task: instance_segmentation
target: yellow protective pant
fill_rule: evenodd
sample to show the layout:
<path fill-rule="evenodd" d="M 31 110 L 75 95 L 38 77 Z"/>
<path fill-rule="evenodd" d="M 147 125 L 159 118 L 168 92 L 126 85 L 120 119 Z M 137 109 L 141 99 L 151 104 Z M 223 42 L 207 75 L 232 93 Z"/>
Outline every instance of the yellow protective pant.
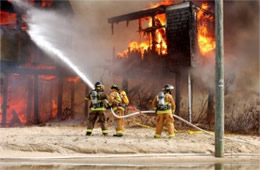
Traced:
<path fill-rule="evenodd" d="M 124 129 L 125 131 L 124 126 L 124 119 L 121 119 L 114 117 L 114 125 L 116 130 L 116 134 L 121 134 L 123 135 L 124 133 Z M 124 116 L 124 111 L 120 109 L 116 109 L 118 110 L 115 110 L 115 113 L 119 116 Z"/>
<path fill-rule="evenodd" d="M 157 114 L 156 122 L 157 122 L 156 126 L 156 130 L 155 137 L 160 138 L 162 130 L 163 130 L 164 121 L 166 121 L 166 126 L 168 130 L 168 133 L 169 137 L 173 137 L 174 135 L 174 122 L 173 115 L 168 113 L 164 113 L 166 114 Z"/>

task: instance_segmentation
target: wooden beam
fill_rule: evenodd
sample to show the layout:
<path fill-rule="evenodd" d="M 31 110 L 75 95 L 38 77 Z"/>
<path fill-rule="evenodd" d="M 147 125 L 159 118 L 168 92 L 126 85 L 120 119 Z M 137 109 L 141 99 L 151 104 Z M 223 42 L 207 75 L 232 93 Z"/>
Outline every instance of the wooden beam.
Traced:
<path fill-rule="evenodd" d="M 88 119 L 89 113 L 89 108 L 88 101 L 85 100 L 85 99 L 84 97 L 85 102 L 85 119 Z M 85 92 L 85 96 L 88 96 L 90 92 L 89 87 L 90 86 L 86 85 Z"/>
<path fill-rule="evenodd" d="M 175 114 L 178 115 L 180 114 L 180 88 L 181 74 L 180 72 L 176 72 L 175 82 L 176 90 L 175 96 L 176 104 L 176 109 Z"/>
<path fill-rule="evenodd" d="M 26 68 L 20 68 L 18 67 L 14 68 L 10 68 L 2 67 L 2 66 L 1 64 L 2 69 L 1 67 L 1 70 L 6 70 L 4 71 L 10 74 L 15 73 L 19 74 L 28 75 L 28 74 L 31 75 L 37 74 L 48 75 L 58 75 L 58 70 L 56 69 L 42 69 Z"/>
<path fill-rule="evenodd" d="M 58 119 L 61 120 L 62 116 L 62 107 L 63 93 L 63 76 L 61 75 L 59 75 L 58 80 L 58 109 L 57 107 L 58 115 Z"/>
<path fill-rule="evenodd" d="M 207 116 L 207 120 L 209 125 L 213 125 L 215 117 L 214 102 L 214 93 L 211 88 L 210 90 L 209 88 L 208 93 L 208 101 Z"/>
<path fill-rule="evenodd" d="M 39 123 L 39 111 L 38 107 L 39 103 L 39 96 L 38 92 L 39 94 L 38 87 L 38 74 L 34 74 L 34 123 L 37 124 Z"/>
<path fill-rule="evenodd" d="M 2 86 L 3 90 L 3 98 L 2 113 L 2 122 L 1 122 L 3 127 L 7 126 L 6 125 L 6 119 L 8 104 L 7 106 L 8 99 L 7 101 L 8 97 L 8 72 L 7 74 L 6 72 L 5 77 L 3 84 L 3 88 Z"/>
<path fill-rule="evenodd" d="M 27 122 L 28 124 L 31 120 L 32 107 L 33 93 L 33 89 L 31 87 L 32 83 L 33 85 L 33 80 L 30 78 L 28 82 L 28 86 L 27 84 L 28 89 L 26 90 L 28 90 L 27 103 L 27 117 L 26 115 Z"/>
<path fill-rule="evenodd" d="M 71 110 L 74 115 L 75 103 L 75 84 L 72 80 L 71 85 Z"/>

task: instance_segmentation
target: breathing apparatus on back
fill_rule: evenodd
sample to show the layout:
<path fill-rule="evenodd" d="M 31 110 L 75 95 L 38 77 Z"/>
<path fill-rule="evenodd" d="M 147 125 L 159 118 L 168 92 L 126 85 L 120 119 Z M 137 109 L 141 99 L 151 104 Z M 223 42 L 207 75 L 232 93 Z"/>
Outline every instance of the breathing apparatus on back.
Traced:
<path fill-rule="evenodd" d="M 91 101 L 94 107 L 98 102 L 98 95 L 97 91 L 93 90 L 91 93 L 90 97 L 91 99 Z"/>
<path fill-rule="evenodd" d="M 159 93 L 157 99 L 158 103 L 157 106 L 157 110 L 167 110 L 171 108 L 168 102 L 167 104 L 165 101 L 165 96 L 167 93 L 171 94 L 171 90 L 175 89 L 174 88 L 172 85 L 166 84 L 163 89 L 163 91 Z"/>
<path fill-rule="evenodd" d="M 165 105 L 165 96 L 163 92 L 160 92 L 158 96 L 158 105 Z"/>
<path fill-rule="evenodd" d="M 111 91 L 113 89 L 117 92 L 118 92 L 120 98 L 122 102 L 122 103 L 119 104 L 119 105 L 124 107 L 128 105 L 129 103 L 129 101 L 125 91 L 121 91 L 120 93 L 120 88 L 116 85 L 115 84 L 111 86 Z"/>
<path fill-rule="evenodd" d="M 99 96 L 98 92 L 102 92 L 104 90 L 104 86 L 101 82 L 97 82 L 95 85 L 95 89 L 93 90 L 92 91 L 90 95 L 91 103 L 92 103 L 92 107 L 97 108 L 103 107 L 104 106 L 103 102 L 99 100 Z"/>
<path fill-rule="evenodd" d="M 157 110 L 166 110 L 170 109 L 170 107 L 165 101 L 165 96 L 164 92 L 161 92 L 158 94 L 157 101 L 158 99 Z"/>

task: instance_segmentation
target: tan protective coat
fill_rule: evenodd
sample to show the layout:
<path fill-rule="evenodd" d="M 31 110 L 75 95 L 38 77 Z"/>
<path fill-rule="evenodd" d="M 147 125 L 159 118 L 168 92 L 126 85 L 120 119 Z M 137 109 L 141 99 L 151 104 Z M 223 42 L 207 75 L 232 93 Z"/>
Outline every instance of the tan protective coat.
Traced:
<path fill-rule="evenodd" d="M 121 106 L 118 106 L 123 102 L 121 98 L 119 93 L 115 91 L 113 91 L 109 96 L 109 102 L 112 107 L 112 108 L 117 115 L 120 116 L 124 116 L 125 112 L 125 108 Z M 124 119 L 121 119 L 114 117 L 114 125 L 116 130 L 116 134 L 122 134 L 123 136 L 124 132 Z"/>
<path fill-rule="evenodd" d="M 155 137 L 159 137 L 158 138 L 161 136 L 162 128 L 163 130 L 164 121 L 166 121 L 166 125 L 168 130 L 168 134 L 170 137 L 174 136 L 174 119 L 172 114 L 175 112 L 175 103 L 173 99 L 172 95 L 168 94 L 165 94 L 165 103 L 170 103 L 171 107 L 171 113 L 170 114 L 168 110 L 164 111 L 160 111 L 160 113 L 159 115 L 157 110 L 156 126 L 156 130 Z M 158 96 L 156 96 L 153 101 L 152 104 L 153 108 L 156 109 L 157 109 L 158 101 Z"/>

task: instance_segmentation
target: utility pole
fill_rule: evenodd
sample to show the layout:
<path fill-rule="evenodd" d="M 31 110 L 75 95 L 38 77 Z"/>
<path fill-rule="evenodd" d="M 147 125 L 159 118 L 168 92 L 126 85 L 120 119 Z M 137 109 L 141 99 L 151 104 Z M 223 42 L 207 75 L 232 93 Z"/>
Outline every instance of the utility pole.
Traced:
<path fill-rule="evenodd" d="M 223 39 L 223 0 L 215 0 L 215 9 L 216 37 L 216 96 L 215 125 L 215 157 L 224 157 L 224 60 Z"/>

